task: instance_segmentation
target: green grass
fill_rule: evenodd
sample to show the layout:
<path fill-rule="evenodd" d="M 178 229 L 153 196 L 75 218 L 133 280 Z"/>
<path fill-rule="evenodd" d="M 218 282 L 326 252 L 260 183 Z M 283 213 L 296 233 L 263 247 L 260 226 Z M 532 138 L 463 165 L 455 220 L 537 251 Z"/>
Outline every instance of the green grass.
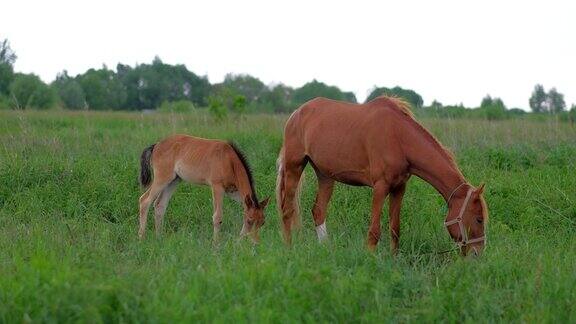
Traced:
<path fill-rule="evenodd" d="M 221 246 L 212 248 L 211 200 L 208 188 L 181 185 L 167 210 L 165 234 L 159 239 L 153 235 L 151 218 L 146 241 L 137 240 L 138 160 L 141 149 L 169 134 L 179 132 L 212 138 L 233 139 L 245 150 L 255 172 L 256 189 L 261 197 L 274 193 L 275 162 L 280 146 L 285 116 L 249 116 L 245 121 L 216 124 L 203 113 L 142 115 L 134 113 L 0 112 L 0 322 L 200 322 L 382 322 L 435 321 L 458 322 L 576 322 L 576 130 L 564 123 L 511 120 L 497 122 L 429 119 L 421 121 L 446 145 L 454 150 L 464 175 L 475 185 L 485 180 L 490 216 L 487 251 L 478 259 L 462 259 L 455 253 L 435 254 L 453 246 L 443 225 L 443 201 L 431 186 L 415 178 L 410 180 L 402 212 L 400 253 L 396 258 L 389 254 L 387 230 L 375 254 L 368 253 L 364 245 L 369 221 L 370 189 L 338 185 L 330 205 L 327 224 L 331 239 L 327 245 L 318 245 L 309 213 L 316 185 L 309 169 L 303 197 L 303 229 L 297 233 L 291 250 L 282 245 L 275 205 L 269 206 L 260 246 L 237 240 L 241 225 L 241 207 L 230 201 L 226 202 Z"/>

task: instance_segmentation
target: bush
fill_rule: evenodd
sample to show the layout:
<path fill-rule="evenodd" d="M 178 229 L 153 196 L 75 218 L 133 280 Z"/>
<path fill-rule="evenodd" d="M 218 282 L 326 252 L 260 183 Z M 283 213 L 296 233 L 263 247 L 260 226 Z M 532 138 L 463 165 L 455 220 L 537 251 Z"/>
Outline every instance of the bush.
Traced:
<path fill-rule="evenodd" d="M 210 114 L 214 117 L 216 121 L 220 122 L 227 118 L 227 115 L 228 111 L 224 103 L 223 99 L 219 96 L 211 95 L 208 100 L 209 104 L 209 110 Z"/>
<path fill-rule="evenodd" d="M 66 72 L 58 75 L 56 80 L 52 84 L 52 88 L 57 92 L 60 99 L 61 103 L 65 108 L 74 110 L 85 109 L 87 108 L 86 96 L 79 82 L 73 78 L 69 77 Z"/>
<path fill-rule="evenodd" d="M 181 100 L 172 102 L 168 101 L 164 101 L 160 107 L 159 106 L 158 111 L 162 112 L 181 113 L 188 113 L 192 112 L 196 109 L 195 108 L 194 104 L 190 101 L 184 100 Z"/>
<path fill-rule="evenodd" d="M 0 110 L 10 109 L 11 105 L 10 106 L 10 101 L 8 97 L 1 95 L 0 96 Z"/>
<path fill-rule="evenodd" d="M 39 77 L 33 74 L 18 74 L 10 86 L 10 95 L 15 98 L 14 107 L 17 109 L 26 109 L 30 108 L 45 109 L 52 108 L 56 102 L 56 94 L 53 89 L 41 81 Z"/>

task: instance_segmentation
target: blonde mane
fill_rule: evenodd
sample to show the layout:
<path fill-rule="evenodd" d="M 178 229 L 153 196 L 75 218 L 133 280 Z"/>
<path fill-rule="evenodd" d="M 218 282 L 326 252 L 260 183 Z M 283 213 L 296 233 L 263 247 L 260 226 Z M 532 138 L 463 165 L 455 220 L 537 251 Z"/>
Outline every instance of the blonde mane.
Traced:
<path fill-rule="evenodd" d="M 370 102 L 382 102 L 386 105 L 393 108 L 398 110 L 410 118 L 414 119 L 414 115 L 411 109 L 410 103 L 403 98 L 396 96 L 381 95 L 375 98 Z"/>
<path fill-rule="evenodd" d="M 459 169 L 456 162 L 453 152 L 442 144 L 440 142 L 435 136 L 426 129 L 416 120 L 412 111 L 410 103 L 403 98 L 396 96 L 391 96 L 383 95 L 378 97 L 370 102 L 381 101 L 388 106 L 400 111 L 404 115 L 408 117 L 410 121 L 420 133 L 427 137 L 430 142 L 439 149 L 451 164 L 454 166 L 455 170 L 460 173 Z"/>

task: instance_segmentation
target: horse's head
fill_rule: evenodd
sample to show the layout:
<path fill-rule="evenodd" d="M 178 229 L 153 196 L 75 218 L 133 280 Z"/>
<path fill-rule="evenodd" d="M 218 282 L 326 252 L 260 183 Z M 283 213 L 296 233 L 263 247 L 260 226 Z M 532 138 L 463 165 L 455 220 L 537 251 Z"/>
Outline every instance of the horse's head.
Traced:
<path fill-rule="evenodd" d="M 488 219 L 488 210 L 483 195 L 484 183 L 477 188 L 475 188 L 469 185 L 465 186 L 461 186 L 454 190 L 448 202 L 449 208 L 445 223 L 447 229 L 452 237 L 461 248 L 462 255 L 465 255 L 472 250 L 476 256 L 483 250 L 485 243 L 485 226 Z"/>
<path fill-rule="evenodd" d="M 265 217 L 264 210 L 267 205 L 269 201 L 270 197 L 267 198 L 257 204 L 253 201 L 251 197 L 246 196 L 245 201 L 245 206 L 246 206 L 243 226 L 241 236 L 249 235 L 254 243 L 258 243 L 259 239 L 258 231 L 265 222 Z"/>

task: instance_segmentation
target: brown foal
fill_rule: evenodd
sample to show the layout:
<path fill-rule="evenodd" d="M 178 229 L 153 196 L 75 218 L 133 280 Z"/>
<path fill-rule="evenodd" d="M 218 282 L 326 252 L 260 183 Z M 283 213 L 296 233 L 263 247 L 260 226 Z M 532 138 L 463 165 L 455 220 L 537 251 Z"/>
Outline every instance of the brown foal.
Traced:
<path fill-rule="evenodd" d="M 407 103 L 399 99 L 383 96 L 365 104 L 353 104 L 322 98 L 313 99 L 303 105 L 291 115 L 285 126 L 283 145 L 279 158 L 279 171 L 277 183 L 277 201 L 282 217 L 283 232 L 287 244 L 291 242 L 291 229 L 298 220 L 298 184 L 305 166 L 310 162 L 317 176 L 318 189 L 312 213 L 320 241 L 327 237 L 325 221 L 327 207 L 336 181 L 355 186 L 369 186 L 373 188 L 371 220 L 367 241 L 369 249 L 374 250 L 381 236 L 381 210 L 386 197 L 390 195 L 389 222 L 392 252 L 397 253 L 400 233 L 400 211 L 406 183 L 411 175 L 416 175 L 431 184 L 445 199 L 449 207 L 445 225 L 450 235 L 461 247 L 461 251 L 464 255 L 471 249 L 477 253 L 484 247 L 484 224 L 488 217 L 487 208 L 482 194 L 483 185 L 476 189 L 468 183 L 459 170 L 451 153 L 438 142 L 436 138 L 414 119 Z"/>
<path fill-rule="evenodd" d="M 254 242 L 258 242 L 258 230 L 264 223 L 264 210 L 270 198 L 258 202 L 250 168 L 243 154 L 234 144 L 216 140 L 212 140 L 183 135 L 174 135 L 146 148 L 141 154 L 141 164 L 140 181 L 143 187 L 148 188 L 140 198 L 140 216 L 139 237 L 143 238 L 145 234 L 148 210 L 153 201 L 155 209 L 155 228 L 157 236 L 161 234 L 164 214 L 171 196 L 180 180 L 195 184 L 211 186 L 214 212 L 213 216 L 214 240 L 218 240 L 222 220 L 223 198 L 225 194 L 242 203 L 244 208 L 244 219 L 241 236 L 249 235 Z M 152 182 L 150 167 L 152 166 L 154 177 Z"/>

